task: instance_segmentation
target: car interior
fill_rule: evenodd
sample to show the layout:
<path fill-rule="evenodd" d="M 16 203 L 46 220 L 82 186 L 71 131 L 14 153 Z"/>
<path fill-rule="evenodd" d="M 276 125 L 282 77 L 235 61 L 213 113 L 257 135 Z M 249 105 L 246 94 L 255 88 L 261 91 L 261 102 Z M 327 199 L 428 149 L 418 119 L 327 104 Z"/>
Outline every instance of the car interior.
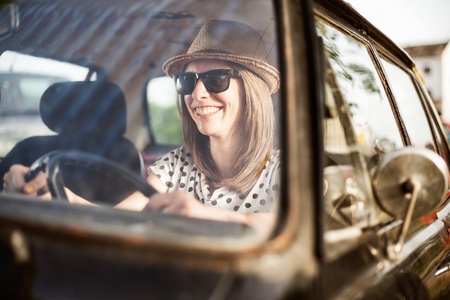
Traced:
<path fill-rule="evenodd" d="M 148 167 L 163 155 L 183 144 L 178 98 L 172 80 L 162 72 L 162 64 L 169 58 L 185 52 L 206 19 L 228 19 L 247 22 L 262 33 L 270 53 L 268 59 L 274 66 L 278 66 L 274 13 L 271 1 L 241 3 L 237 5 L 220 0 L 213 3 L 168 1 L 149 1 L 117 2 L 105 11 L 108 1 L 36 1 L 18 0 L 1 11 L 6 26 L 0 28 L 4 32 L 0 37 L 0 67 L 1 92 L 0 109 L 0 137 L 2 141 L 0 148 L 0 182 L 13 163 L 34 167 L 28 178 L 43 170 L 49 170 L 49 165 L 56 161 L 54 187 L 50 187 L 54 199 L 68 196 L 57 192 L 62 184 L 79 196 L 101 206 L 112 207 L 131 194 L 133 190 L 148 191 L 137 178 L 144 179 L 148 176 Z M 98 155 L 110 161 L 101 167 L 74 159 L 74 151 Z M 134 184 L 113 170 L 123 167 L 137 176 Z M 279 95 L 274 95 L 274 106 L 276 113 L 280 111 Z M 276 147 L 280 146 L 280 133 L 276 135 Z M 247 19 L 249 12 L 258 18 Z M 184 11 L 195 11 L 195 15 Z"/>

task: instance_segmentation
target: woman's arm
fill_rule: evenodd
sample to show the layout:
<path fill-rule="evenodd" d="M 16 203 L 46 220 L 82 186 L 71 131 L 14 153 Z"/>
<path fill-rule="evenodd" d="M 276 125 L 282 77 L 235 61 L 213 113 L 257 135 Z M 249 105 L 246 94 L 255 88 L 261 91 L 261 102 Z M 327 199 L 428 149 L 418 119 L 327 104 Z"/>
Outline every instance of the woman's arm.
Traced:
<path fill-rule="evenodd" d="M 115 208 L 124 209 L 128 210 L 141 211 L 145 208 L 149 201 L 149 198 L 145 196 L 139 192 L 135 192 L 115 206 Z M 161 181 L 154 173 L 150 173 L 147 179 L 147 181 L 158 193 L 163 194 L 167 193 L 167 189 Z"/>
<path fill-rule="evenodd" d="M 42 172 L 38 173 L 34 179 L 28 182 L 25 181 L 25 177 L 30 168 L 25 166 L 16 164 L 12 166 L 9 171 L 4 174 L 4 184 L 3 193 L 19 193 L 44 199 L 52 199 L 48 188 L 46 175 Z M 147 204 L 148 198 L 138 192 L 136 192 L 117 205 L 116 208 L 132 210 L 142 210 Z M 151 173 L 146 181 L 159 193 L 166 193 L 167 189 L 155 174 Z M 85 199 L 82 198 L 70 191 L 69 189 L 65 188 L 66 193 L 69 202 L 74 204 L 93 205 L 94 204 Z"/>
<path fill-rule="evenodd" d="M 227 222 L 239 223 L 251 226 L 257 233 L 263 237 L 270 233 L 271 227 L 272 229 L 276 219 L 276 213 L 272 212 L 268 213 L 253 213 L 247 214 L 239 213 L 234 211 L 224 210 L 212 207 L 207 207 L 194 198 L 181 191 L 175 191 L 175 192 L 163 194 L 156 194 L 149 199 L 147 204 L 144 208 L 144 210 L 159 211 L 166 213 L 182 215 L 188 217 L 213 220 Z"/>
<path fill-rule="evenodd" d="M 264 213 L 244 214 L 210 207 L 206 207 L 196 199 L 181 191 L 176 191 L 171 193 L 167 193 L 167 189 L 155 174 L 151 173 L 146 181 L 156 189 L 158 193 L 149 198 L 137 191 L 114 207 L 121 209 L 140 211 L 145 210 L 182 215 L 188 217 L 246 224 L 255 228 L 257 232 L 266 232 L 271 227 L 275 220 L 275 213 Z M 44 173 L 39 173 L 34 179 L 29 182 L 25 182 L 25 176 L 28 172 L 30 168 L 20 165 L 13 165 L 10 170 L 4 177 L 4 193 L 21 193 L 33 196 L 38 196 L 42 199 L 51 199 L 47 184 L 47 180 Z M 66 189 L 69 202 L 75 204 L 96 205 L 72 193 L 70 190 Z"/>
<path fill-rule="evenodd" d="M 245 214 L 237 213 L 233 211 L 223 210 L 210 207 L 206 207 L 196 199 L 181 191 L 175 191 L 171 193 L 159 194 L 152 195 L 149 200 L 147 205 L 143 208 L 146 210 L 157 211 L 161 211 L 164 213 L 177 214 L 189 217 L 196 218 L 209 219 L 221 221 L 236 222 L 248 224 L 248 216 Z"/>
<path fill-rule="evenodd" d="M 151 173 L 146 181 L 156 189 L 158 193 L 149 198 L 137 191 L 116 206 L 115 208 L 139 211 L 143 210 L 160 211 L 167 213 L 183 215 L 189 217 L 241 223 L 258 227 L 258 224 L 267 224 L 267 219 L 272 219 L 274 214 L 244 214 L 210 207 L 206 207 L 194 198 L 181 191 L 176 191 L 172 193 L 167 193 L 167 189 L 155 174 Z M 39 173 L 34 179 L 29 182 L 25 182 L 25 176 L 28 172 L 30 168 L 20 165 L 13 165 L 10 170 L 4 176 L 4 192 L 13 193 L 21 193 L 33 196 L 38 196 L 42 198 L 50 198 L 45 173 Z M 72 193 L 69 189 L 65 189 L 70 203 L 83 204 L 93 204 L 88 201 Z"/>
<path fill-rule="evenodd" d="M 38 197 L 44 200 L 51 200 L 51 195 L 48 188 L 47 179 L 46 175 L 42 172 L 38 173 L 35 178 L 34 178 L 28 182 L 25 181 L 25 177 L 28 172 L 30 168 L 25 166 L 16 164 L 16 165 L 11 166 L 10 170 L 4 175 L 4 186 L 3 193 L 19 193 L 31 196 Z M 70 189 L 64 188 L 69 202 L 73 204 L 96 205 L 80 197 L 69 190 Z"/>

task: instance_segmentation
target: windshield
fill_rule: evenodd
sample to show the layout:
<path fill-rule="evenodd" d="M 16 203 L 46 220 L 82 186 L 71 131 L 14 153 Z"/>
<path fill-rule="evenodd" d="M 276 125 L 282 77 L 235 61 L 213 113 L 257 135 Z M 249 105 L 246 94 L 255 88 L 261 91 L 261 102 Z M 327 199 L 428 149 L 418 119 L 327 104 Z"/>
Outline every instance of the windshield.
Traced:
<path fill-rule="evenodd" d="M 19 21 L 0 41 L 0 170 L 4 195 L 17 195 L 38 200 L 61 199 L 68 204 L 131 211 L 144 218 L 189 218 L 229 223 L 245 227 L 257 222 L 268 234 L 276 218 L 282 152 L 278 145 L 279 106 L 278 91 L 280 83 L 276 29 L 272 4 L 270 0 L 246 1 L 217 0 L 213 1 L 144 0 L 118 1 L 17 0 L 13 5 L 19 9 L 2 8 L 18 14 L 14 19 Z M 13 172 L 19 172 L 24 180 L 20 187 L 7 180 Z M 24 167 L 18 171 L 9 168 L 14 165 Z M 30 182 L 43 183 L 32 188 Z"/>

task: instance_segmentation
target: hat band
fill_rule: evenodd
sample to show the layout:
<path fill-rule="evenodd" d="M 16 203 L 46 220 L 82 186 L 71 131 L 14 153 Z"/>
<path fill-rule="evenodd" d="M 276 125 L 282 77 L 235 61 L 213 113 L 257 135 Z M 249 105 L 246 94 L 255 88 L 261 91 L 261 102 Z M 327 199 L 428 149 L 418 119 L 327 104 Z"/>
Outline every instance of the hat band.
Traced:
<path fill-rule="evenodd" d="M 228 54 L 233 54 L 233 53 L 226 51 L 211 49 L 204 49 L 200 50 L 197 50 L 193 52 L 188 52 L 187 54 L 205 53 L 211 53 L 215 54 L 213 53 Z"/>

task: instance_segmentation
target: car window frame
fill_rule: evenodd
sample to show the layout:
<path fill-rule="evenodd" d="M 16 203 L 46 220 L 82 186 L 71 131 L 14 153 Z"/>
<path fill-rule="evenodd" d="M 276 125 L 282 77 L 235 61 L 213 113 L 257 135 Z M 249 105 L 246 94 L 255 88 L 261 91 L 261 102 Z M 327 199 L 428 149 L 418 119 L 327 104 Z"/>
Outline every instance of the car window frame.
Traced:
<path fill-rule="evenodd" d="M 347 25 L 343 24 L 332 18 L 318 11 L 315 18 L 339 31 L 363 45 L 380 78 L 380 71 L 376 63 L 374 48 L 368 36 Z M 371 223 L 367 227 L 373 227 L 379 225 L 375 212 L 377 205 L 376 205 L 369 175 L 370 174 L 359 144 L 355 137 L 355 141 L 351 141 L 358 147 L 358 151 L 353 156 L 352 163 L 355 169 L 355 176 L 362 175 L 364 183 L 363 191 L 368 199 L 368 203 L 371 209 L 372 218 L 370 218 Z M 324 253 L 328 260 L 358 245 L 362 245 L 372 233 L 364 234 L 364 238 L 357 238 L 354 236 L 344 240 L 336 245 L 334 245 L 329 249 L 324 248 Z M 348 127 L 348 130 L 352 131 L 353 137 L 356 134 L 352 125 L 351 118 L 348 113 L 350 111 L 347 109 L 345 114 L 347 119 L 344 123 L 340 116 L 343 127 Z M 390 105 L 392 110 L 392 104 L 391 99 L 387 97 Z M 400 126 L 398 120 L 394 117 L 398 127 Z M 347 101 L 343 99 L 346 106 L 347 106 Z M 325 236 L 323 233 L 322 237 L 324 240 Z M 345 229 L 354 227 L 350 226 Z M 323 59 L 327 59 L 325 55 Z"/>
<path fill-rule="evenodd" d="M 432 129 L 432 124 L 430 118 L 430 112 L 428 108 L 424 102 L 423 92 L 417 84 L 417 79 L 414 73 L 403 64 L 391 56 L 389 56 L 382 52 L 379 56 L 379 58 L 382 58 L 389 62 L 399 69 L 407 74 L 411 81 L 414 87 L 422 108 L 425 113 L 426 119 L 431 132 L 435 148 L 438 150 L 438 154 L 442 156 L 441 150 L 437 146 L 436 133 Z M 396 97 L 392 91 L 392 84 L 387 73 L 384 68 L 382 61 L 380 60 L 381 68 L 383 72 L 384 79 L 387 86 L 389 86 L 389 91 L 391 94 L 393 103 L 398 111 L 398 106 L 397 102 Z M 399 112 L 399 117 L 402 121 L 402 129 L 404 133 L 408 138 L 408 143 L 406 143 L 407 146 L 411 146 L 411 141 L 409 138 L 408 130 L 405 125 L 401 116 Z"/>
<path fill-rule="evenodd" d="M 423 77 L 421 76 L 420 72 L 413 63 L 410 67 L 391 54 L 386 49 L 375 43 L 374 46 L 380 57 L 386 60 L 402 70 L 409 76 L 416 90 L 418 97 L 426 116 L 431 132 L 435 148 L 440 156 L 449 164 L 450 162 L 450 146 L 441 123 L 438 122 L 439 116 L 436 108 L 424 85 Z M 394 105 L 397 106 L 395 96 L 391 91 L 390 85 L 393 85 L 384 73 L 385 79 L 384 83 L 389 86 L 389 90 L 391 94 Z M 450 201 L 450 192 L 443 202 L 439 210 L 443 209 Z M 403 129 L 406 135 L 408 135 L 406 125 Z M 381 60 L 380 61 L 382 71 L 385 73 Z M 411 143 L 409 140 L 408 147 Z"/>
<path fill-rule="evenodd" d="M 357 29 L 350 25 L 342 23 L 332 16 L 323 14 L 320 10 L 316 12 L 316 17 L 326 24 L 340 31 L 364 45 L 382 83 L 384 91 L 390 104 L 392 113 L 397 124 L 397 128 L 403 141 L 403 147 L 407 147 L 411 145 L 409 135 L 402 117 L 399 111 L 397 101 L 391 87 L 392 85 L 385 70 L 380 56 L 392 63 L 406 73 L 410 78 L 413 84 L 426 117 L 432 135 L 432 139 L 437 152 L 441 157 L 445 157 L 439 144 L 436 134 L 439 134 L 442 141 L 446 141 L 443 131 L 441 126 L 437 126 L 437 112 L 429 101 L 432 101 L 425 94 L 423 87 L 419 81 L 421 77 L 414 65 L 409 67 L 399 57 L 382 47 L 362 29 Z M 334 246 L 330 249 L 324 249 L 324 257 L 328 260 L 332 259 L 347 251 L 365 243 L 370 237 L 371 233 L 365 234 L 363 239 L 362 235 L 359 240 L 351 239 L 340 245 Z M 378 224 L 382 228 L 388 228 L 392 229 L 398 227 L 403 221 L 397 220 L 393 217 L 387 216 L 387 219 L 383 219 L 383 222 Z M 425 228 L 427 222 L 419 223 L 416 222 L 414 228 L 408 232 L 408 237 L 421 228 Z M 367 167 L 365 163 L 359 171 L 368 173 Z M 374 196 L 370 186 L 369 194 L 374 204 L 375 202 Z M 450 196 L 441 204 L 441 210 L 450 200 Z M 449 154 L 449 144 L 444 142 L 444 148 Z M 374 207 L 379 207 L 375 203 Z M 359 149 L 360 157 L 362 155 Z"/>
<path fill-rule="evenodd" d="M 300 189 L 310 183 L 309 174 L 313 173 L 319 160 L 314 147 L 321 142 L 321 136 L 310 134 L 306 128 L 316 128 L 311 125 L 317 121 L 317 104 L 311 99 L 317 99 L 313 91 L 304 91 L 300 84 L 296 85 L 297 91 L 293 93 L 285 91 L 287 83 L 282 82 L 309 82 L 312 74 L 316 76 L 317 70 L 311 57 L 315 57 L 315 52 L 304 46 L 314 40 L 313 27 L 311 28 L 312 3 L 308 2 L 303 3 L 278 1 L 271 0 L 273 7 L 274 21 L 277 35 L 281 37 L 286 35 L 291 39 L 300 43 L 287 44 L 286 39 L 281 38 L 277 39 L 275 47 L 282 49 L 287 46 L 292 53 L 282 56 L 283 51 L 279 50 L 278 60 L 281 76 L 280 102 L 289 103 L 281 106 L 281 147 L 292 159 L 297 168 L 301 178 L 305 178 L 305 183 L 300 185 L 296 177 L 286 180 L 291 171 L 282 154 L 282 162 L 284 166 L 281 171 L 282 182 L 289 181 L 288 183 L 283 183 L 280 189 L 280 204 L 275 226 L 270 234 L 262 240 L 258 239 L 250 239 L 246 236 L 240 239 L 235 239 L 219 242 L 221 237 L 208 239 L 195 246 L 190 245 L 187 239 L 166 238 L 168 248 L 180 246 L 181 252 L 202 251 L 211 252 L 212 257 L 219 255 L 225 257 L 232 258 L 239 254 L 246 254 L 259 255 L 268 251 L 273 253 L 292 246 L 293 236 L 299 235 L 302 247 L 302 252 L 313 261 L 314 254 L 311 250 L 316 240 L 312 239 L 314 228 L 314 202 L 315 194 L 320 192 L 320 178 L 316 177 L 312 178 L 314 188 Z M 43 230 L 57 219 L 50 217 L 35 223 L 38 232 Z M 294 107 L 304 118 L 297 116 L 289 119 L 294 123 L 286 124 L 288 110 L 287 105 Z M 160 247 L 163 241 L 160 239 L 153 241 L 142 237 L 138 242 L 147 246 L 154 245 Z M 110 242 L 117 238 L 117 235 L 101 227 L 103 238 Z M 14 222 L 20 223 L 29 221 L 26 209 L 17 209 L 25 214 L 19 214 Z M 64 225 L 63 235 L 70 235 L 70 227 L 74 225 L 73 220 L 67 219 Z M 19 200 L 11 205 L 26 208 L 29 202 Z M 70 206 L 63 203 L 54 203 L 57 208 L 70 211 Z M 23 198 L 10 195 L 3 195 L 4 199 Z M 299 203 L 298 198 L 303 195 L 309 200 Z M 305 266 L 309 270 L 313 269 L 314 262 Z M 52 207 L 53 203 L 42 203 L 42 205 Z M 306 68 L 302 68 L 305 61 L 310 65 Z M 298 135 L 298 128 L 306 134 Z M 83 231 L 89 231 L 87 227 L 81 225 Z M 305 31 L 294 32 L 300 27 Z M 308 169 L 300 161 L 309 164 Z M 314 161 L 310 159 L 312 155 L 317 157 Z M 117 212 L 117 215 L 125 214 L 128 212 Z M 286 140 L 294 137 L 292 143 Z M 293 151 L 290 147 L 301 150 Z M 110 214 L 109 209 L 105 214 Z M 290 65 L 291 61 L 296 64 Z M 296 10 L 291 7 L 300 8 Z M 302 168 L 297 167 L 302 164 Z"/>
<path fill-rule="evenodd" d="M 382 266 L 378 262 L 386 261 L 385 252 L 389 250 L 389 243 L 395 240 L 404 222 L 400 219 L 391 218 L 375 228 L 370 229 L 347 245 L 329 252 L 322 252 L 321 260 L 325 276 L 324 283 L 326 287 L 333 286 L 339 288 L 349 282 L 351 287 L 357 290 L 364 290 L 362 282 L 355 282 L 356 277 L 350 275 L 364 270 L 364 275 L 373 274 L 383 283 L 375 287 L 378 289 L 390 281 L 391 277 L 384 276 L 389 272 L 393 273 L 408 268 L 407 258 L 411 258 L 411 254 L 426 257 L 424 253 L 420 252 L 426 237 L 430 238 L 429 233 L 439 227 L 440 233 L 436 232 L 432 239 L 439 241 L 439 234 L 447 231 L 440 220 L 436 217 L 428 219 L 415 220 L 407 233 L 404 255 L 392 265 L 388 267 Z M 378 57 L 379 52 L 386 53 L 405 65 L 411 75 L 417 92 L 428 120 L 432 119 L 435 124 L 439 124 L 437 114 L 433 108 L 431 100 L 423 86 L 419 81 L 420 77 L 408 55 L 398 47 L 382 33 L 372 26 L 361 16 L 357 14 L 346 17 L 347 11 L 330 1 L 319 1 L 318 12 L 325 12 L 324 16 L 356 36 L 362 35 L 366 36 L 372 49 L 373 59 L 388 98 L 391 103 L 392 109 L 396 114 L 395 118 L 398 122 L 398 130 L 404 134 L 404 146 L 409 145 L 409 137 L 404 129 L 404 125 L 398 110 L 396 99 L 390 91 L 390 87 L 385 80 L 384 70 Z M 448 148 L 442 126 L 430 127 L 432 132 L 438 134 L 441 138 L 445 152 Z M 354 266 L 355 260 L 363 251 L 370 251 L 366 261 L 359 267 Z M 339 279 L 332 276 L 328 279 L 327 274 L 341 271 L 345 269 Z M 438 245 L 439 251 L 443 251 L 444 245 Z M 434 144 L 438 142 L 435 135 L 433 137 Z M 374 263 L 370 259 L 377 256 Z M 448 209 L 450 205 L 442 205 Z"/>

